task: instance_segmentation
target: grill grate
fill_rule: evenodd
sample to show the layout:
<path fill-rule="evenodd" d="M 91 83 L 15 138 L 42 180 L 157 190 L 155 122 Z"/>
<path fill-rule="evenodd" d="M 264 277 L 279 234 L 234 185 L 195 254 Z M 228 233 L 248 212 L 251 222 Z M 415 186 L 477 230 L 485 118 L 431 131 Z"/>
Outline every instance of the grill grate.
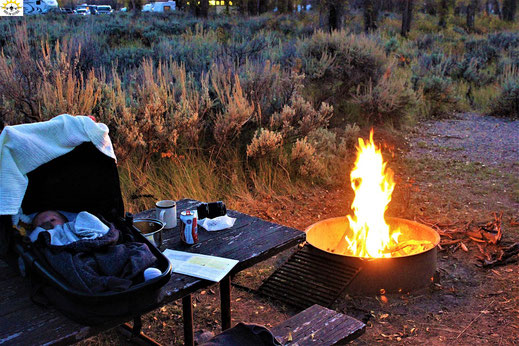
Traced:
<path fill-rule="evenodd" d="M 360 268 L 345 264 L 339 259 L 317 250 L 309 245 L 305 245 L 304 247 L 295 253 L 263 283 L 259 289 L 259 293 L 269 297 L 280 301 L 303 309 L 316 304 L 328 307 L 340 296 L 359 272 Z"/>

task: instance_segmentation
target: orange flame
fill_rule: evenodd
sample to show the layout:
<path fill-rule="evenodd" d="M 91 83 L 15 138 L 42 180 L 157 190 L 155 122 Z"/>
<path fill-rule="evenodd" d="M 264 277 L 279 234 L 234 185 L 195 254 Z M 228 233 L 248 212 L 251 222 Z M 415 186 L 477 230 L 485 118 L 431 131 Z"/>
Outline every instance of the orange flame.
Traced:
<path fill-rule="evenodd" d="M 352 217 L 348 215 L 349 225 L 352 235 L 346 238 L 348 245 L 348 252 L 355 256 L 376 258 L 385 257 L 391 257 L 390 248 L 394 248 L 398 242 L 399 231 L 391 232 L 389 227 L 384 218 L 395 184 L 393 180 L 393 172 L 387 167 L 380 150 L 373 142 L 373 128 L 370 133 L 370 137 L 368 143 L 359 137 L 358 154 L 355 166 L 351 173 L 351 182 L 355 197 L 351 207 L 355 213 Z"/>

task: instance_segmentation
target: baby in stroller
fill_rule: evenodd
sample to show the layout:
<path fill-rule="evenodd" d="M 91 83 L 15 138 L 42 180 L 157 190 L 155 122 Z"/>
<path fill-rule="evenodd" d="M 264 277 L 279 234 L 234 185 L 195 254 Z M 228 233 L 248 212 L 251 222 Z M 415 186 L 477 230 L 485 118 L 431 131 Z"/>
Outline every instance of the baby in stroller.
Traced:
<path fill-rule="evenodd" d="M 62 213 L 56 210 L 46 210 L 35 215 L 32 222 L 33 231 L 28 235 L 32 242 L 36 241 L 41 233 L 46 232 L 50 237 L 50 244 L 60 246 L 67 245 L 80 240 L 87 239 L 95 239 L 106 234 L 110 228 L 106 225 L 94 215 L 84 211 L 79 213 L 68 213 L 70 220 Z"/>
<path fill-rule="evenodd" d="M 54 229 L 57 225 L 62 225 L 69 221 L 64 215 L 57 211 L 53 210 L 48 210 L 39 213 L 35 216 L 32 222 L 33 228 L 40 227 L 46 230 Z"/>
<path fill-rule="evenodd" d="M 77 214 L 52 210 L 46 210 L 35 215 L 32 222 L 34 229 L 29 235 L 29 237 L 41 254 L 54 270 L 60 274 L 73 287 L 81 291 L 92 293 L 97 293 L 111 291 L 121 291 L 127 289 L 133 284 L 142 280 L 143 271 L 153 268 L 156 258 L 150 251 L 146 244 L 135 242 L 131 239 L 125 239 L 132 236 L 115 228 L 113 224 L 106 225 L 94 215 L 84 211 Z M 70 215 L 70 220 L 65 215 Z"/>

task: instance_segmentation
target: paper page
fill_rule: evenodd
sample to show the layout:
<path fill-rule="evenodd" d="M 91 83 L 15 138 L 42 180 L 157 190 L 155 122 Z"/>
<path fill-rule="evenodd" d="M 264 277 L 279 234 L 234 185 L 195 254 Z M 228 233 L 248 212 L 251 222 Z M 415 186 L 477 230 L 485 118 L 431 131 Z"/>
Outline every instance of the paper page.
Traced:
<path fill-rule="evenodd" d="M 204 279 L 216 282 L 218 282 L 230 272 L 231 270 L 239 261 L 215 256 L 211 256 L 166 249 L 163 253 L 169 260 L 171 262 L 174 272 Z"/>

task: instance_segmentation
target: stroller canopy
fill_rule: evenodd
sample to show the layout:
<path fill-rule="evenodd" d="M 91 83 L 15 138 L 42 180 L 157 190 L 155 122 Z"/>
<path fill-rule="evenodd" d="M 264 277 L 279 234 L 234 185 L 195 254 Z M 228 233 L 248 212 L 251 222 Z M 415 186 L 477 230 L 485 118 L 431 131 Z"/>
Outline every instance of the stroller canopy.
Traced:
<path fill-rule="evenodd" d="M 96 152 L 101 154 L 101 162 L 105 159 L 115 165 L 116 160 L 111 141 L 108 135 L 108 127 L 104 124 L 95 122 L 87 116 L 75 116 L 64 114 L 45 122 L 18 125 L 5 127 L 0 136 L 0 215 L 14 215 L 18 214 L 23 201 L 24 207 L 27 203 L 23 200 L 29 184 L 28 174 L 43 165 L 70 152 L 83 143 L 90 142 L 92 147 L 97 148 Z M 67 182 L 61 179 L 68 177 L 72 179 L 79 180 L 84 176 L 74 168 L 65 166 L 71 162 L 63 160 L 59 166 L 61 172 L 46 171 L 47 175 L 56 174 L 56 185 L 46 191 L 40 191 L 43 195 L 33 197 L 39 199 L 46 200 L 56 209 L 60 206 L 55 203 L 56 198 L 47 195 L 55 192 L 59 195 L 67 191 Z M 37 205 L 41 205 L 41 210 L 48 209 L 51 205 L 42 205 L 33 201 L 28 204 L 29 209 L 36 209 Z M 48 176 L 46 180 L 39 178 L 38 185 L 47 184 Z M 23 210 L 26 214 L 37 210 Z M 68 190 L 69 194 L 74 194 L 73 190 Z M 60 191 L 56 191 L 56 186 L 60 187 Z"/>

